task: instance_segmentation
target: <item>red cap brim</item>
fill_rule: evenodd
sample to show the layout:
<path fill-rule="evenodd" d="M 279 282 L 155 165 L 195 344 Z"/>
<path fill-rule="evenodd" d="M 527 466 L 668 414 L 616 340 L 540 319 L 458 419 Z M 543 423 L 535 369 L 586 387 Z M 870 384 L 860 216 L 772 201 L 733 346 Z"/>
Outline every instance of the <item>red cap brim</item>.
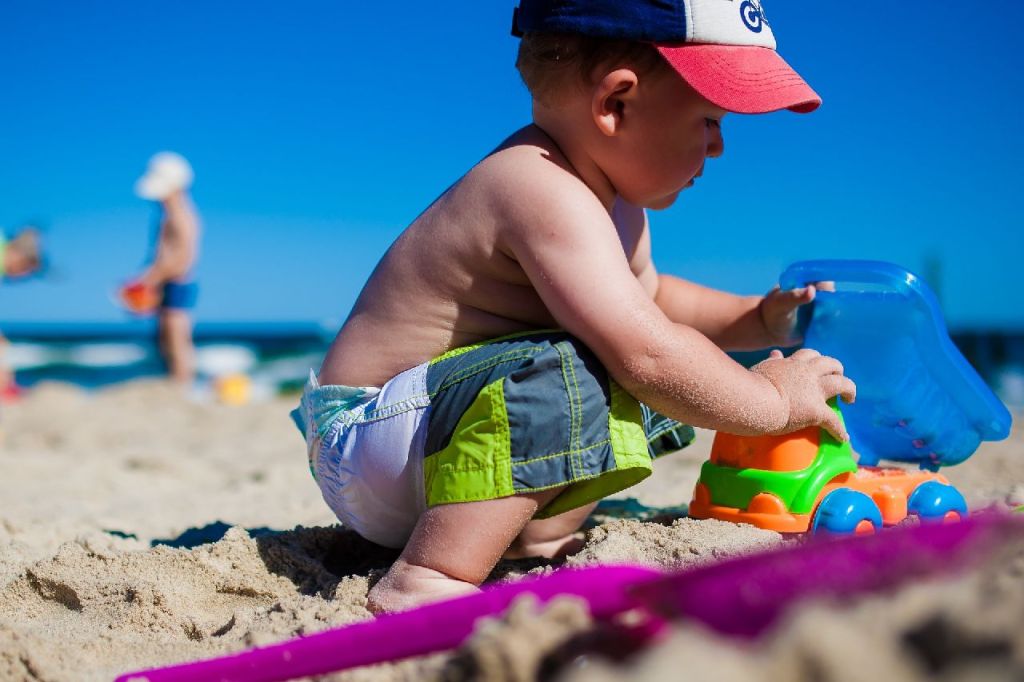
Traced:
<path fill-rule="evenodd" d="M 799 75 L 773 50 L 766 47 L 701 44 L 692 44 L 675 47 L 658 46 L 658 50 L 676 71 L 698 92 L 715 105 L 730 112 L 747 114 L 764 113 L 787 109 L 800 113 L 808 113 L 820 107 L 821 99 Z"/>

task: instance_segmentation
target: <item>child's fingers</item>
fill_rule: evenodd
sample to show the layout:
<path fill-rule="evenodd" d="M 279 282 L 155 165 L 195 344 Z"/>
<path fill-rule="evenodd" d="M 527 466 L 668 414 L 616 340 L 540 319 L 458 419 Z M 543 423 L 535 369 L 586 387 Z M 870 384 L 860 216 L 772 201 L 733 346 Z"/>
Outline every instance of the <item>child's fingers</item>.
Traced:
<path fill-rule="evenodd" d="M 791 289 L 781 293 L 786 303 L 795 307 L 803 304 L 813 299 L 814 293 L 813 285 Z"/>
<path fill-rule="evenodd" d="M 811 360 L 817 357 L 821 357 L 821 354 L 816 350 L 809 348 L 802 348 L 789 357 L 793 359 L 802 360 Z"/>
<path fill-rule="evenodd" d="M 820 426 L 830 433 L 834 437 L 841 442 L 846 442 L 849 438 L 848 434 L 838 414 L 829 408 L 820 414 Z"/>
<path fill-rule="evenodd" d="M 833 292 L 836 290 L 834 281 L 822 281 L 816 282 L 814 284 L 818 291 L 826 291 Z"/>
<path fill-rule="evenodd" d="M 838 396 L 846 403 L 851 404 L 855 402 L 856 398 L 856 386 L 852 380 L 845 376 L 834 374 L 824 376 L 821 385 L 826 394 L 826 398 L 830 398 Z"/>
<path fill-rule="evenodd" d="M 812 361 L 815 369 L 823 375 L 835 374 L 840 375 L 844 374 L 844 367 L 840 361 L 830 356 L 826 356 L 822 355 Z"/>
<path fill-rule="evenodd" d="M 784 357 L 783 352 L 777 349 L 773 349 L 770 353 L 768 359 L 781 359 Z"/>

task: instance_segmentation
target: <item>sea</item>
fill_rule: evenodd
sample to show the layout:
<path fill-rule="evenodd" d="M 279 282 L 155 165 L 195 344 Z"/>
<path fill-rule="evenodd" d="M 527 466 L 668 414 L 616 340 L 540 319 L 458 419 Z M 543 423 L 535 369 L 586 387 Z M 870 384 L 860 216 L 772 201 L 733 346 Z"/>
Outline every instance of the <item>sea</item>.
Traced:
<path fill-rule="evenodd" d="M 19 386 L 26 389 L 45 381 L 66 382 L 88 389 L 96 389 L 131 380 L 162 376 L 166 370 L 159 353 L 155 323 L 145 320 L 124 323 L 7 323 L 0 326 L 10 343 L 7 358 Z M 311 370 L 318 368 L 338 327 L 327 323 L 277 322 L 199 322 L 194 329 L 198 387 L 230 375 L 245 375 L 251 381 L 257 395 L 299 392 Z"/>
<path fill-rule="evenodd" d="M 139 320 L 126 323 L 0 323 L 0 327 L 11 343 L 7 356 L 18 384 L 27 388 L 44 381 L 68 382 L 90 390 L 134 379 L 159 376 L 165 371 L 157 347 L 155 325 L 149 320 Z M 335 322 L 199 322 L 194 329 L 199 386 L 229 375 L 245 375 L 252 382 L 255 397 L 298 392 L 312 369 L 318 368 L 329 344 L 338 330 Z M 1024 330 L 965 330 L 952 333 L 953 342 L 1006 404 L 1014 410 L 1024 410 Z M 747 366 L 761 359 L 764 355 L 746 353 L 736 357 Z"/>

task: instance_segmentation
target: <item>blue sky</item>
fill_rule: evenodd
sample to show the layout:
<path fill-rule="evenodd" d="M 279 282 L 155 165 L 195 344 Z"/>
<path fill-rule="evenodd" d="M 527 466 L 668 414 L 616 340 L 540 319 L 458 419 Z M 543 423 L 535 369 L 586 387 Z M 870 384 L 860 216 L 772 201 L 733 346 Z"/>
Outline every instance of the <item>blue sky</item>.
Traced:
<path fill-rule="evenodd" d="M 5 0 L 0 6 L 0 224 L 8 229 L 38 219 L 46 226 L 55 271 L 49 279 L 4 287 L 0 295 L 0 321 L 116 321 L 124 317 L 109 301 L 110 291 L 140 267 L 154 214 L 151 206 L 133 196 L 132 185 L 151 153 L 168 148 L 186 155 L 196 168 L 195 198 L 205 223 L 200 320 L 343 320 L 366 277 L 389 243 L 427 204 L 508 134 L 529 121 L 529 100 L 512 65 L 517 43 L 508 33 L 513 0 L 454 0 L 444 3 L 356 3 L 348 0 L 279 2 L 180 2 Z M 1024 77 L 1019 67 L 1017 18 L 999 3 L 956 4 L 791 2 L 764 0 L 782 53 L 822 95 L 826 104 L 810 117 L 786 113 L 725 119 L 726 153 L 672 209 L 652 214 L 655 259 L 661 270 L 745 294 L 766 291 L 789 261 L 819 257 L 883 258 L 937 278 L 951 326 L 1024 327 L 1024 214 L 1020 207 L 1024 129 L 1020 124 Z"/>

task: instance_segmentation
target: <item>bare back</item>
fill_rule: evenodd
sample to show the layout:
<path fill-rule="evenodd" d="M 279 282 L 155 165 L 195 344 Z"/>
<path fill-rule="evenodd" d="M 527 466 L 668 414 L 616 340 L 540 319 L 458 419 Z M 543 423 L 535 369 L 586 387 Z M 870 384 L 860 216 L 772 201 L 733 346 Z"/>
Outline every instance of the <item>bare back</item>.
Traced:
<path fill-rule="evenodd" d="M 403 232 L 381 260 L 361 292 L 346 323 L 329 350 L 320 372 L 320 383 L 378 387 L 397 374 L 454 348 L 521 331 L 559 326 L 518 262 L 503 248 L 501 230 L 504 213 L 499 207 L 508 200 L 509 178 L 522 173 L 563 176 L 574 171 L 548 135 L 531 126 L 516 133 L 441 196 Z M 652 296 L 654 288 L 646 221 L 642 210 L 619 202 L 612 215 L 631 269 L 645 279 Z M 517 199 L 530 202 L 529 195 Z M 579 182 L 579 192 L 587 191 Z"/>

